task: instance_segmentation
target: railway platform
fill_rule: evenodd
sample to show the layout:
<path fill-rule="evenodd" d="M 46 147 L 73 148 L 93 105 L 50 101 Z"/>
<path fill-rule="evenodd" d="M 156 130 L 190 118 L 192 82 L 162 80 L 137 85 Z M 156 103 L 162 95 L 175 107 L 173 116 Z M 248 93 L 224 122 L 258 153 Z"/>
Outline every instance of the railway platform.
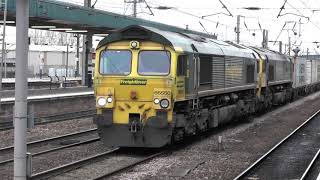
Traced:
<path fill-rule="evenodd" d="M 91 88 L 79 86 L 79 87 L 58 88 L 51 89 L 47 88 L 37 89 L 28 89 L 28 99 L 31 99 L 40 98 L 40 96 L 43 98 L 48 98 L 48 96 L 52 96 L 53 98 L 53 95 L 60 96 L 66 95 L 72 93 L 78 93 L 79 95 L 82 93 L 89 92 L 93 93 L 93 88 Z M 15 91 L 13 90 L 3 90 L 1 93 L 2 99 L 1 97 L 1 102 L 6 102 L 11 100 L 15 95 Z"/>
<path fill-rule="evenodd" d="M 92 114 L 94 110 L 93 108 L 95 104 L 93 89 L 85 87 L 69 87 L 71 88 L 48 89 L 28 89 L 28 114 L 36 119 L 46 119 L 47 117 L 64 115 L 72 113 L 80 113 L 82 112 L 87 113 L 91 112 Z M 1 107 L 2 113 L 0 117 L 0 123 L 12 124 L 13 114 L 13 108 L 15 99 L 14 94 L 14 90 L 7 90 L 3 91 L 2 90 Z"/>
<path fill-rule="evenodd" d="M 81 83 L 81 77 L 59 77 L 53 76 L 55 77 L 51 77 L 47 76 L 49 77 L 39 78 L 28 78 L 28 88 L 30 89 L 34 89 L 47 88 L 56 89 L 62 87 L 75 87 L 80 85 Z M 11 90 L 15 88 L 15 78 L 3 78 L 2 81 L 2 88 L 5 90 Z"/>

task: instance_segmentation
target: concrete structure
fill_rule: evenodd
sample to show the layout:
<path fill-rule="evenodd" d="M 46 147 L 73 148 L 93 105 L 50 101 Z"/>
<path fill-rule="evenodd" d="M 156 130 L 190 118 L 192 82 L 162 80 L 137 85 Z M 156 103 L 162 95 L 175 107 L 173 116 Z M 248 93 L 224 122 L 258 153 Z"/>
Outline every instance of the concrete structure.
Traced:
<path fill-rule="evenodd" d="M 69 3 L 52 0 L 41 1 L 37 0 L 30 0 L 29 3 L 30 27 L 35 26 L 54 26 L 57 28 L 71 28 L 74 30 L 85 30 L 89 33 L 82 33 L 90 36 L 95 33 L 102 34 L 107 34 L 130 25 L 140 25 L 154 27 L 163 30 L 185 33 L 189 33 L 201 35 L 205 37 L 214 37 L 206 33 L 198 32 L 173 26 L 127 16 L 91 8 L 92 7 L 85 7 Z M 90 44 L 89 42 L 84 54 L 87 57 L 81 60 L 85 62 L 82 67 L 83 77 L 83 84 L 88 85 L 88 74 L 91 70 L 87 66 L 91 66 L 90 59 L 91 55 L 90 48 Z M 10 0 L 8 3 L 8 20 L 15 20 L 16 4 L 17 0 Z M 85 6 L 91 2 L 90 0 L 85 0 Z"/>
<path fill-rule="evenodd" d="M 35 118 L 46 117 L 44 116 L 61 115 L 67 113 L 77 112 L 89 110 L 94 110 L 95 104 L 95 100 L 92 89 L 78 88 L 68 88 L 66 89 L 42 90 L 30 90 L 28 97 L 28 107 L 33 106 L 34 114 Z M 12 121 L 13 109 L 14 102 L 15 100 L 13 92 L 7 92 L 7 95 L 4 94 L 5 98 L 1 98 L 1 102 L 4 113 L 1 118 L 0 122 L 8 121 Z"/>
<path fill-rule="evenodd" d="M 187 33 L 190 32 L 204 36 L 213 36 L 206 33 L 198 32 L 164 24 L 136 18 L 119 14 L 109 12 L 90 8 L 77 5 L 70 3 L 65 3 L 60 1 L 50 0 L 43 1 L 35 0 L 30 0 L 30 9 L 29 13 L 30 17 L 30 27 L 35 25 L 39 26 L 43 25 L 56 26 L 60 28 L 65 27 L 71 28 L 79 30 L 88 30 L 91 34 L 98 33 L 110 33 L 116 29 L 123 28 L 129 25 L 140 25 L 154 27 L 164 30 L 168 31 L 183 32 Z M 15 20 L 16 4 L 17 0 L 9 0 L 8 3 L 8 20 Z"/>
<path fill-rule="evenodd" d="M 48 75 L 52 75 L 52 70 L 55 70 L 55 73 L 59 75 L 65 75 L 66 64 L 68 61 L 68 67 L 69 77 L 74 77 L 76 68 L 76 47 L 69 47 L 68 52 L 66 46 L 56 46 L 34 45 L 30 45 L 28 54 L 29 58 L 28 65 L 28 77 L 40 77 L 40 71 L 42 70 L 43 77 Z M 7 78 L 13 78 L 15 69 L 16 55 L 15 46 L 11 46 L 7 51 Z M 80 53 L 79 62 L 81 67 L 82 57 L 82 53 Z M 68 55 L 68 60 L 66 59 Z M 80 48 L 80 52 L 82 51 Z"/>
<path fill-rule="evenodd" d="M 302 55 L 302 57 L 307 59 L 310 60 L 320 60 L 320 55 Z"/>
<path fill-rule="evenodd" d="M 27 175 L 26 176 L 27 165 L 26 161 L 27 147 L 26 141 L 27 131 L 27 93 L 26 89 L 28 88 L 27 83 L 27 74 L 28 52 L 28 38 L 29 16 L 29 0 L 20 0 L 16 2 L 16 9 L 17 7 L 16 16 L 17 27 L 16 38 L 17 49 L 16 58 L 16 75 L 15 92 L 14 115 L 14 177 L 15 180 L 25 180 Z"/>

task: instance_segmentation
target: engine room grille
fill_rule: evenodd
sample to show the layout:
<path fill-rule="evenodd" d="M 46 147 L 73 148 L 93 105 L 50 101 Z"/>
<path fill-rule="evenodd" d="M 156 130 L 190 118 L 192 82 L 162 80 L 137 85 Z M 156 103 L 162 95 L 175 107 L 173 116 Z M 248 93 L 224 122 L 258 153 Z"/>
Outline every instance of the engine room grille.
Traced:
<path fill-rule="evenodd" d="M 223 57 L 213 57 L 212 62 L 212 88 L 215 89 L 224 88 L 225 84 L 225 80 L 224 76 L 225 72 L 225 62 Z"/>

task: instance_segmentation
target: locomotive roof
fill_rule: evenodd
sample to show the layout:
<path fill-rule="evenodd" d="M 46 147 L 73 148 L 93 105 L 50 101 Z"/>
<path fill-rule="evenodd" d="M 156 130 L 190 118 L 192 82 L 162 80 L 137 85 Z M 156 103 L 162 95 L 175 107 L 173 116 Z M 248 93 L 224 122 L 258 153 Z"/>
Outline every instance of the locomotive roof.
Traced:
<path fill-rule="evenodd" d="M 195 51 L 202 54 L 209 54 L 221 56 L 233 56 L 249 58 L 251 59 L 255 57 L 252 55 L 257 53 L 250 48 L 229 42 L 225 42 L 216 40 L 212 38 L 204 37 L 197 35 L 184 33 L 165 31 L 156 28 L 136 25 L 132 25 L 111 34 L 99 42 L 97 49 L 106 44 L 117 41 L 126 40 L 149 40 L 157 42 L 162 44 L 171 46 L 174 48 L 181 48 L 185 52 L 193 52 Z M 264 54 L 268 54 L 269 58 L 273 57 L 280 60 L 282 56 L 270 51 Z"/>
<path fill-rule="evenodd" d="M 253 58 L 253 51 L 249 49 L 238 46 L 238 47 L 227 43 L 209 38 L 203 37 L 198 35 L 182 33 L 166 31 L 160 30 L 156 28 L 142 26 L 132 25 L 134 26 L 129 26 L 114 33 L 113 33 L 101 40 L 97 48 L 99 48 L 105 44 L 117 41 L 124 40 L 149 40 L 157 42 L 177 48 L 181 48 L 185 52 L 192 52 L 196 51 L 203 54 L 211 54 L 225 56 L 223 55 L 232 56 L 238 56 L 250 58 Z"/>
<path fill-rule="evenodd" d="M 290 60 L 287 56 L 282 54 L 278 52 L 267 49 L 260 48 L 256 47 L 250 47 L 252 48 L 256 51 L 261 55 L 264 55 L 260 58 L 266 59 L 266 55 L 267 56 L 269 60 L 273 60 L 286 61 L 290 61 Z"/>

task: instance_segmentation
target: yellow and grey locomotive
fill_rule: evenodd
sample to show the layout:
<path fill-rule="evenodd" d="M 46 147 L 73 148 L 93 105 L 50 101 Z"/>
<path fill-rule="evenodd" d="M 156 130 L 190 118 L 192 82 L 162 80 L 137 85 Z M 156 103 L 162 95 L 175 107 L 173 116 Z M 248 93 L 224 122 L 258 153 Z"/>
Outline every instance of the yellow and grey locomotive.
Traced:
<path fill-rule="evenodd" d="M 273 51 L 239 45 L 193 34 L 163 31 L 155 28 L 139 26 L 130 26 L 108 36 L 99 43 L 96 52 L 96 59 L 94 83 L 95 89 L 97 114 L 95 118 L 101 138 L 107 146 L 134 147 L 161 147 L 184 138 L 228 122 L 236 118 L 241 118 L 255 112 L 269 108 L 273 104 L 280 104 L 289 101 L 294 94 L 292 89 L 293 79 L 293 64 L 290 59 L 283 55 Z"/>

